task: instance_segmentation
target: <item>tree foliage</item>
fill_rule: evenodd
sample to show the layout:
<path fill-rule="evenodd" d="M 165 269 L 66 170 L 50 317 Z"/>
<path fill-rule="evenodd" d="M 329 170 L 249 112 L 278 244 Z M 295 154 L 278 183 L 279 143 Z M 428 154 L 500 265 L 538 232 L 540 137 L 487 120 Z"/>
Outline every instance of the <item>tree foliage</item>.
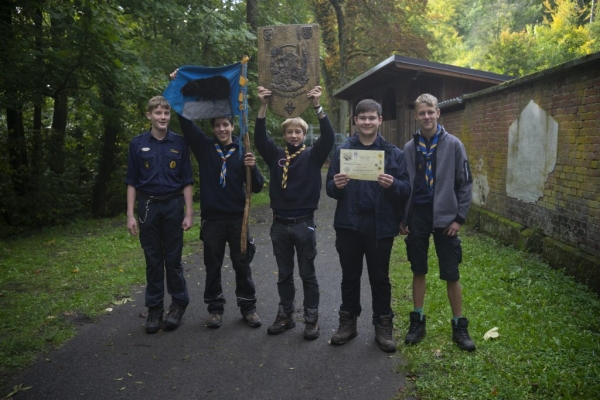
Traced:
<path fill-rule="evenodd" d="M 530 0 L 526 1 L 510 0 L 499 0 L 495 2 L 480 0 L 459 1 L 455 0 L 430 0 L 429 16 L 434 23 L 429 27 L 436 40 L 430 46 L 433 58 L 437 61 L 516 76 L 527 74 L 600 50 L 600 36 L 596 27 L 597 23 L 589 23 L 592 1 L 558 0 Z"/>
<path fill-rule="evenodd" d="M 0 43 L 3 53 L 0 63 L 0 231 L 4 234 L 65 222 L 77 216 L 103 216 L 119 213 L 125 209 L 124 179 L 127 146 L 132 137 L 148 127 L 144 112 L 147 99 L 162 92 L 168 83 L 168 74 L 181 65 L 219 66 L 239 61 L 245 54 L 251 57 L 249 70 L 251 121 L 258 107 L 254 107 L 257 72 L 256 30 L 260 26 L 313 23 L 320 24 L 322 84 L 325 88 L 327 107 L 336 127 L 337 104 L 332 97 L 332 92 L 393 54 L 421 58 L 520 76 L 600 49 L 600 18 L 590 24 L 591 0 L 402 0 L 313 0 L 302 2 L 291 0 L 164 0 L 157 2 L 138 0 L 3 0 L 0 4 Z M 277 119 L 269 117 L 268 128 L 278 130 Z"/>

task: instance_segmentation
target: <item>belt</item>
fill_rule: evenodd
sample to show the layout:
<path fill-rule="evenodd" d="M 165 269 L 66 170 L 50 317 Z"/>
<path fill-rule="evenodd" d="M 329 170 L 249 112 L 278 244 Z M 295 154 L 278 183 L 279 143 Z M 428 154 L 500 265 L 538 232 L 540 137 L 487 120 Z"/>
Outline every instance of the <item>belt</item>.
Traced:
<path fill-rule="evenodd" d="M 183 193 L 179 192 L 167 195 L 161 196 L 153 196 L 146 194 L 142 192 L 139 192 L 140 196 L 145 198 L 151 202 L 167 202 L 174 199 L 178 198 L 183 197 Z"/>
<path fill-rule="evenodd" d="M 293 225 L 301 223 L 310 220 L 314 218 L 314 215 L 315 214 L 311 213 L 300 217 L 293 218 L 283 217 L 278 216 L 274 214 L 273 217 L 275 223 L 279 223 L 285 225 Z"/>

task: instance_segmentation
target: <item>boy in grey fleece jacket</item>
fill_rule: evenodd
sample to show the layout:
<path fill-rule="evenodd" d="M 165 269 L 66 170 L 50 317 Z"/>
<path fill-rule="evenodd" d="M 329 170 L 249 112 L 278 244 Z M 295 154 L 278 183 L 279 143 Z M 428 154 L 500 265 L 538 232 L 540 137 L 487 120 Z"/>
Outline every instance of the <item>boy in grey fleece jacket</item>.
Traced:
<path fill-rule="evenodd" d="M 453 315 L 452 321 L 453 339 L 462 350 L 472 351 L 477 348 L 468 333 L 468 320 L 462 316 L 462 292 L 458 267 L 462 259 L 461 241 L 457 234 L 465 221 L 472 197 L 472 179 L 465 148 L 460 140 L 446 131 L 438 122 L 440 112 L 437 99 L 429 94 L 422 94 L 415 102 L 415 117 L 420 126 L 413 139 L 405 145 L 404 152 L 412 190 L 403 215 L 400 232 L 407 235 L 406 240 L 407 256 L 413 272 L 413 293 L 414 311 L 410 313 L 410 325 L 404 344 L 416 344 L 424 338 L 426 333 L 426 317 L 423 313 L 424 300 L 426 288 L 427 261 L 430 235 L 433 235 L 440 271 L 440 278 L 447 281 L 447 292 Z"/>

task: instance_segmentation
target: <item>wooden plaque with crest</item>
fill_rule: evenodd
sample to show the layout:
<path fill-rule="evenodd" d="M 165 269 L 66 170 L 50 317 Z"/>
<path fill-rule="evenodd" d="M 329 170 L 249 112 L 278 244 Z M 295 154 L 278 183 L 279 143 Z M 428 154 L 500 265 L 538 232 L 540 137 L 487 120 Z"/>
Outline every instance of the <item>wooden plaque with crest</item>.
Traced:
<path fill-rule="evenodd" d="M 260 27 L 258 31 L 258 45 L 259 85 L 272 91 L 272 95 L 269 99 L 269 106 L 271 110 L 282 117 L 290 118 L 299 116 L 312 104 L 312 100 L 306 97 L 307 92 L 319 84 L 319 28 L 318 24 L 297 25 L 285 25 L 265 27 Z"/>

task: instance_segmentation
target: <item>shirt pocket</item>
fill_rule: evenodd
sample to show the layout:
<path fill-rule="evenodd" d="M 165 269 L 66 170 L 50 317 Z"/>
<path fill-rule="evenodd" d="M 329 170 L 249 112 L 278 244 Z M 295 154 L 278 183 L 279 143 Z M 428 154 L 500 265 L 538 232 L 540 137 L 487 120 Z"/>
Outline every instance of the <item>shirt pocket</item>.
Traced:
<path fill-rule="evenodd" d="M 165 154 L 164 160 L 165 164 L 165 170 L 169 172 L 171 175 L 178 176 L 181 170 L 182 159 L 180 153 L 174 153 L 170 152 Z"/>
<path fill-rule="evenodd" d="M 153 154 L 149 154 L 144 152 L 142 152 L 139 157 L 140 157 L 141 163 L 140 173 L 142 181 L 148 181 L 154 175 L 154 171 L 156 167 L 156 158 Z"/>

